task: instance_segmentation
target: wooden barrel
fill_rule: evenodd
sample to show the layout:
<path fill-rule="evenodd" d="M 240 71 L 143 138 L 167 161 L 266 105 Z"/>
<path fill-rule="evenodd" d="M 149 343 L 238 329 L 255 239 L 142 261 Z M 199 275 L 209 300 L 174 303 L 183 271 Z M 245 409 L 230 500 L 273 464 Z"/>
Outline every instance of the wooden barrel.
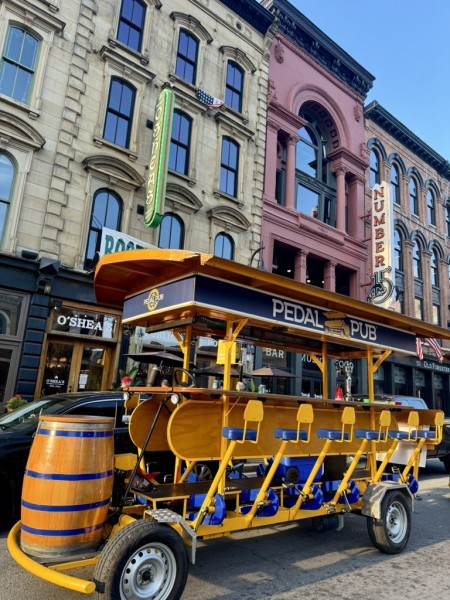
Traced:
<path fill-rule="evenodd" d="M 26 553 L 44 558 L 79 554 L 96 547 L 102 541 L 102 531 L 106 520 L 112 492 L 113 480 L 114 442 L 113 433 L 114 419 L 110 418 L 82 416 L 42 416 L 31 448 L 23 481 L 21 516 L 21 546 Z"/>

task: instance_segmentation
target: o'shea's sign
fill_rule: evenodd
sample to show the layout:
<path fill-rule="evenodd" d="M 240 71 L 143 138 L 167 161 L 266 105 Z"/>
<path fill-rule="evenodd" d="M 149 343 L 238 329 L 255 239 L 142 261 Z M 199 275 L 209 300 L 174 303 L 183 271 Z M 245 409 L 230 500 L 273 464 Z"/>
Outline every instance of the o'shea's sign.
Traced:
<path fill-rule="evenodd" d="M 158 227 L 162 219 L 163 214 L 167 180 L 168 162 L 172 124 L 172 119 L 174 104 L 174 93 L 170 88 L 166 87 L 160 93 L 156 107 L 154 120 L 152 148 L 149 166 L 145 212 L 144 217 L 144 221 L 147 227 L 152 228 Z"/>

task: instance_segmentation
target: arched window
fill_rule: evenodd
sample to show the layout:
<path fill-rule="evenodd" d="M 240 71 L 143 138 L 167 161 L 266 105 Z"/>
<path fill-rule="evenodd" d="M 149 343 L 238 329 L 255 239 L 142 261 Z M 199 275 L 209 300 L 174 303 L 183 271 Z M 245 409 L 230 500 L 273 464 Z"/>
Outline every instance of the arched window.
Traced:
<path fill-rule="evenodd" d="M 11 333 L 11 321 L 9 316 L 7 312 L 0 310 L 0 335 L 10 335 Z"/>
<path fill-rule="evenodd" d="M 190 116 L 178 110 L 174 111 L 172 130 L 169 158 L 169 169 L 180 174 L 187 175 L 189 170 L 190 141 L 192 120 Z"/>
<path fill-rule="evenodd" d="M 5 153 L 0 153 L 0 244 L 6 227 L 6 226 L 10 204 L 11 202 L 14 182 L 15 174 L 15 167 L 11 159 Z"/>
<path fill-rule="evenodd" d="M 322 133 L 320 127 L 316 121 L 316 117 L 314 113 L 301 114 L 310 123 L 299 130 L 299 141 L 296 147 L 297 209 L 301 213 L 320 220 L 334 227 L 336 226 L 336 178 L 331 169 L 331 165 L 327 158 L 326 147 L 326 138 Z"/>
<path fill-rule="evenodd" d="M 408 185 L 409 191 L 409 200 L 410 212 L 415 215 L 419 216 L 419 204 L 418 185 L 416 180 L 414 177 L 410 177 Z"/>
<path fill-rule="evenodd" d="M 435 195 L 432 189 L 429 188 L 427 191 L 427 207 L 428 223 L 432 225 L 436 225 L 436 208 Z"/>
<path fill-rule="evenodd" d="M 239 146 L 235 141 L 228 137 L 223 137 L 222 142 L 221 162 L 220 181 L 220 191 L 232 197 L 237 197 L 238 183 L 239 157 Z"/>
<path fill-rule="evenodd" d="M 400 174 L 398 166 L 394 162 L 391 167 L 391 194 L 393 202 L 399 205 L 401 204 L 400 185 Z"/>
<path fill-rule="evenodd" d="M 421 249 L 419 244 L 416 239 L 414 243 L 412 254 L 413 262 L 413 272 L 414 278 L 422 280 L 422 268 Z"/>
<path fill-rule="evenodd" d="M 219 233 L 215 239 L 214 251 L 214 255 L 225 259 L 234 260 L 234 242 L 230 235 L 223 233 Z"/>
<path fill-rule="evenodd" d="M 176 65 L 176 75 L 191 85 L 195 85 L 196 77 L 198 53 L 199 42 L 197 38 L 189 32 L 181 28 L 179 36 Z"/>
<path fill-rule="evenodd" d="M 100 189 L 95 192 L 94 197 L 91 215 L 90 226 L 84 266 L 85 270 L 92 270 L 97 260 L 97 253 L 100 249 L 102 230 L 103 226 L 120 232 L 123 202 L 119 195 L 113 191 L 108 189 Z"/>
<path fill-rule="evenodd" d="M 243 88 L 244 82 L 244 73 L 242 68 L 238 64 L 233 61 L 229 61 L 227 65 L 227 71 L 225 95 L 225 105 L 238 113 L 242 111 Z"/>
<path fill-rule="evenodd" d="M 163 217 L 160 225 L 159 240 L 159 247 L 166 249 L 182 249 L 184 245 L 184 224 L 181 218 L 172 213 L 166 213 Z"/>
<path fill-rule="evenodd" d="M 439 257 L 437 252 L 435 249 L 432 251 L 430 263 L 431 271 L 431 280 L 432 286 L 437 287 L 439 287 L 440 282 L 439 275 Z"/>
<path fill-rule="evenodd" d="M 370 186 L 372 189 L 375 185 L 380 183 L 380 163 L 378 154 L 373 149 L 370 153 Z"/>
<path fill-rule="evenodd" d="M 403 272 L 404 268 L 403 267 L 403 242 L 401 234 L 399 230 L 395 228 L 394 235 L 394 266 L 395 270 Z"/>
<path fill-rule="evenodd" d="M 111 81 L 103 135 L 104 139 L 120 146 L 128 148 L 129 144 L 132 124 L 136 90 L 131 84 L 119 78 L 113 77 Z"/>
<path fill-rule="evenodd" d="M 15 25 L 11 25 L 8 29 L 5 45 L 0 67 L 0 93 L 4 94 L 20 102 L 24 103 L 28 102 L 33 83 L 37 62 L 39 46 L 39 39 L 28 31 Z"/>
<path fill-rule="evenodd" d="M 122 0 L 117 37 L 118 41 L 119 41 L 136 52 L 141 52 L 143 30 L 144 28 L 146 6 L 142 0 Z"/>

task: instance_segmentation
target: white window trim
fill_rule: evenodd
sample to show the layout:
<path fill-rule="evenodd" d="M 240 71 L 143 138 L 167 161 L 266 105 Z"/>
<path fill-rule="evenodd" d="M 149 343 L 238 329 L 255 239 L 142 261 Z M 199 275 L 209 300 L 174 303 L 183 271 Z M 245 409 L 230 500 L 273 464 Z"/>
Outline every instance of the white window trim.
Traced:
<path fill-rule="evenodd" d="M 225 102 L 227 75 L 228 62 L 232 61 L 241 67 L 244 77 L 244 84 L 242 92 L 242 108 L 241 112 L 237 112 L 225 105 L 224 108 L 232 113 L 243 119 L 246 124 L 249 120 L 249 103 L 250 85 L 253 83 L 252 78 L 256 70 L 256 68 L 252 61 L 248 58 L 244 52 L 237 48 L 229 46 L 223 46 L 219 49 L 222 55 L 222 90 L 224 103 Z"/>

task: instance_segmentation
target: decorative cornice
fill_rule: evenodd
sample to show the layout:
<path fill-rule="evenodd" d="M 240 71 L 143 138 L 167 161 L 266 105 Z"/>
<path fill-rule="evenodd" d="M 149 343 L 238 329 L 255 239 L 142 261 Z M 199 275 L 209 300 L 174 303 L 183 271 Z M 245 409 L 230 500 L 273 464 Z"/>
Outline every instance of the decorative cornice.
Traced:
<path fill-rule="evenodd" d="M 54 31 L 60 34 L 62 33 L 65 27 L 66 23 L 57 17 L 53 14 L 58 11 L 58 7 L 52 4 L 45 2 L 42 3 L 44 7 L 37 6 L 36 3 L 29 0 L 8 0 L 8 3 L 25 19 L 29 18 L 48 30 Z"/>
<path fill-rule="evenodd" d="M 272 24 L 274 20 L 273 15 L 267 10 L 256 0 L 219 0 L 225 5 L 255 28 L 256 30 L 265 35 Z"/>
<path fill-rule="evenodd" d="M 14 141 L 27 148 L 31 148 L 34 150 L 40 150 L 44 145 L 46 140 L 37 130 L 28 123 L 12 113 L 1 110 L 0 113 L 0 146 L 4 140 L 14 139 Z"/>
<path fill-rule="evenodd" d="M 376 101 L 373 101 L 365 107 L 365 117 L 378 125 L 417 156 L 438 172 L 443 177 L 450 179 L 450 165 L 449 161 L 439 154 Z"/>
<path fill-rule="evenodd" d="M 183 210 L 189 213 L 197 213 L 203 206 L 201 202 L 193 192 L 185 187 L 177 183 L 169 181 L 167 184 L 166 195 L 166 202 L 178 210 Z"/>
<path fill-rule="evenodd" d="M 104 60 L 109 62 L 122 71 L 125 76 L 134 75 L 139 80 L 148 83 L 152 81 L 155 77 L 155 74 L 145 67 L 139 59 L 139 58 L 124 51 L 121 47 L 117 46 L 113 48 L 103 45 L 99 52 L 100 57 Z"/>
<path fill-rule="evenodd" d="M 252 73 L 256 72 L 257 68 L 254 64 L 243 51 L 236 47 L 228 46 L 221 46 L 219 50 L 227 57 L 230 58 L 243 66 L 244 68 Z"/>
<path fill-rule="evenodd" d="M 237 232 L 241 232 L 246 231 L 250 228 L 251 224 L 248 220 L 242 213 L 242 212 L 232 207 L 224 205 L 219 205 L 209 210 L 207 214 L 210 219 L 220 223 L 223 227 L 228 228 Z"/>
<path fill-rule="evenodd" d="M 343 160 L 350 164 L 358 166 L 363 172 L 369 165 L 368 161 L 361 157 L 355 154 L 346 148 L 341 146 L 334 150 L 328 154 L 328 158 L 333 161 Z"/>
<path fill-rule="evenodd" d="M 182 24 L 195 33 L 203 40 L 209 45 L 213 40 L 213 38 L 206 28 L 202 25 L 198 19 L 191 15 L 184 13 L 175 11 L 170 14 L 171 19 Z"/>
<path fill-rule="evenodd" d="M 373 84 L 375 77 L 363 67 L 291 4 L 286 0 L 263 0 L 262 4 L 276 17 L 279 30 L 305 51 L 335 76 L 363 97 L 367 95 Z"/>
<path fill-rule="evenodd" d="M 250 139 L 255 136 L 255 132 L 246 126 L 243 119 L 237 120 L 234 115 L 230 112 L 225 110 L 219 110 L 214 117 L 217 122 L 222 124 L 224 128 L 228 129 L 233 136 Z"/>
<path fill-rule="evenodd" d="M 95 156 L 86 157 L 82 162 L 83 167 L 87 170 L 92 171 L 102 176 L 116 180 L 126 185 L 137 189 L 141 187 L 145 181 L 141 174 L 139 173 L 127 163 L 109 155 L 93 155 Z"/>
<path fill-rule="evenodd" d="M 269 105 L 268 117 L 268 121 L 272 122 L 275 124 L 279 124 L 279 128 L 283 130 L 283 124 L 287 123 L 292 126 L 295 131 L 297 131 L 306 124 L 306 121 L 301 117 L 290 111 L 286 108 L 280 103 L 275 100 L 272 100 Z"/>

